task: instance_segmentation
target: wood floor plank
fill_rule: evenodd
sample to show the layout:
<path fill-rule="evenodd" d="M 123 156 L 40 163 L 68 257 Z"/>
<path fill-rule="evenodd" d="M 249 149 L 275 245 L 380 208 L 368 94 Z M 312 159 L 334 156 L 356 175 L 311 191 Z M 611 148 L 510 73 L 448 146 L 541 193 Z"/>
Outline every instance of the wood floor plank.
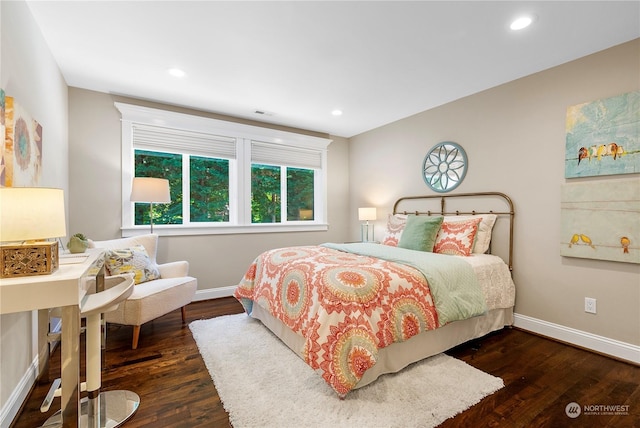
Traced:
<path fill-rule="evenodd" d="M 506 329 L 450 350 L 448 354 L 486 372 L 503 379 L 505 387 L 459 415 L 444 422 L 441 426 L 446 428 L 471 427 L 580 427 L 633 428 L 640 427 L 640 367 L 615 360 L 515 329 Z M 131 428 L 206 428 L 230 427 L 229 420 L 187 325 L 183 325 L 179 310 L 142 326 L 139 349 L 130 349 L 132 328 L 124 326 L 109 326 L 107 350 L 103 380 L 103 390 L 126 389 L 136 392 L 141 398 L 141 407 L 124 427 Z M 33 389 L 12 427 L 31 428 L 41 426 L 59 404 L 57 399 L 49 413 L 41 414 L 38 409 L 50 385 L 37 385 Z M 187 322 L 243 312 L 241 306 L 233 297 L 192 303 L 187 308 Z M 565 414 L 565 407 L 572 402 L 587 405 L 629 405 L 627 415 L 582 415 L 572 420 Z M 57 378 L 60 368 L 59 350 L 52 355 L 50 379 Z M 419 426 L 420 415 L 416 414 L 416 426 Z"/>

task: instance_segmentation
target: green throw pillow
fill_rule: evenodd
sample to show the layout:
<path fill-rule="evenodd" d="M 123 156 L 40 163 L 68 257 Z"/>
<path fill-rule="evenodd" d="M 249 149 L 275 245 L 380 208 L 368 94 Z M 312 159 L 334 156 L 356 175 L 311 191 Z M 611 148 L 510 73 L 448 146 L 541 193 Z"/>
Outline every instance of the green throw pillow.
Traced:
<path fill-rule="evenodd" d="M 441 226 L 443 219 L 441 216 L 437 217 L 408 215 L 407 222 L 397 247 L 414 250 L 432 252 L 436 240 L 437 234 Z"/>

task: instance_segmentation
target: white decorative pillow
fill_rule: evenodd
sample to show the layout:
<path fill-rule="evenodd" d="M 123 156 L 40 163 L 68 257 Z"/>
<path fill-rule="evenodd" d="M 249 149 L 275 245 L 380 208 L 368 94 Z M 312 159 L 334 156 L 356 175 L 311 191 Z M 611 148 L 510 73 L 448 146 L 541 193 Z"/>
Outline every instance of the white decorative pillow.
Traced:
<path fill-rule="evenodd" d="M 464 256 L 471 255 L 475 239 L 481 218 L 477 218 L 459 221 L 443 221 L 437 236 L 433 251 L 435 253 Z"/>
<path fill-rule="evenodd" d="M 480 214 L 482 215 L 460 216 L 445 216 L 444 222 L 453 221 L 460 221 L 481 218 L 472 251 L 473 254 L 483 254 L 487 252 L 491 241 L 492 229 L 495 223 L 497 216 L 496 214 Z"/>
<path fill-rule="evenodd" d="M 138 284 L 160 278 L 160 273 L 157 265 L 151 261 L 144 246 L 138 245 L 133 247 L 124 249 L 111 249 L 106 252 L 105 257 L 106 267 L 110 275 L 116 275 L 128 273 L 134 273 L 134 284 Z"/>
<path fill-rule="evenodd" d="M 152 262 L 156 264 L 156 253 L 158 241 L 158 234 L 146 234 L 144 235 L 139 235 L 130 237 L 99 241 L 95 241 L 90 238 L 88 239 L 89 247 L 90 248 L 115 249 L 128 248 L 140 245 L 144 246 Z"/>
<path fill-rule="evenodd" d="M 400 240 L 403 231 L 406 225 L 408 215 L 398 214 L 389 214 L 384 238 L 382 242 L 385 245 L 393 246 L 397 246 Z"/>

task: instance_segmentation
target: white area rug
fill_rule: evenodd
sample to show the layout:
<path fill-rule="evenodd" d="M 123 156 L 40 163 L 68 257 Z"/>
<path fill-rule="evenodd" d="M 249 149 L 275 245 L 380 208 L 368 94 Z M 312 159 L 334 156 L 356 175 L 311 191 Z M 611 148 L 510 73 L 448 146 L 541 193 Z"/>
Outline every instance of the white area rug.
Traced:
<path fill-rule="evenodd" d="M 289 428 L 386 427 L 433 427 L 463 411 L 504 386 L 502 379 L 490 375 L 476 369 L 457 359 L 441 354 L 409 366 L 399 373 L 383 376 L 368 386 L 350 392 L 344 400 L 340 400 L 324 380 L 259 322 L 243 314 L 239 314 L 191 322 L 190 328 L 234 428 L 259 427 Z"/>

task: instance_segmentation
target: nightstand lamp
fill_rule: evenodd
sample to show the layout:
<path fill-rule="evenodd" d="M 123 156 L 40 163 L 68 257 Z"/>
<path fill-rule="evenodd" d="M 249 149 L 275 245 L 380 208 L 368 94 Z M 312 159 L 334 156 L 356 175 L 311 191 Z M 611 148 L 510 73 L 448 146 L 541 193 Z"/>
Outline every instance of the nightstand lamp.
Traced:
<path fill-rule="evenodd" d="M 14 187 L 1 187 L 0 195 L 0 277 L 7 278 L 25 276 L 50 274 L 56 271 L 59 265 L 59 255 L 58 240 L 47 240 L 66 236 L 66 229 L 64 195 L 62 189 L 48 188 Z"/>
<path fill-rule="evenodd" d="M 153 233 L 153 203 L 171 203 L 169 182 L 167 179 L 146 177 L 134 177 L 133 182 L 130 200 L 133 202 L 141 202 L 150 204 L 150 210 L 149 215 L 150 219 L 151 233 Z"/>
<path fill-rule="evenodd" d="M 376 207 L 364 207 L 358 209 L 359 216 L 359 220 L 366 222 L 361 224 L 361 242 L 375 242 L 374 233 L 374 229 L 372 226 L 370 229 L 369 221 L 375 221 L 377 217 Z"/>

